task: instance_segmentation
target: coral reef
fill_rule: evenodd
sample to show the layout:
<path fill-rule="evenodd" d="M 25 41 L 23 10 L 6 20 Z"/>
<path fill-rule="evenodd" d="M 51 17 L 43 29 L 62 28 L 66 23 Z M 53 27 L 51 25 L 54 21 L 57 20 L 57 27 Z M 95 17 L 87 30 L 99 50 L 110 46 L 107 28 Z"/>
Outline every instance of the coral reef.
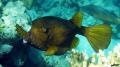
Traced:
<path fill-rule="evenodd" d="M 30 15 L 32 19 L 45 16 L 56 16 L 66 19 L 71 19 L 71 15 L 72 16 L 78 11 L 79 11 L 80 8 L 78 4 L 77 3 L 79 3 L 79 0 L 76 0 L 76 2 L 74 0 L 70 1 L 72 0 L 48 0 L 50 1 L 46 0 L 36 0 L 36 3 L 31 10 L 28 11 L 28 12 Z"/>
<path fill-rule="evenodd" d="M 15 25 L 18 24 L 24 27 L 25 29 L 26 27 L 26 31 L 29 27 L 30 29 L 30 26 L 28 26 L 28 23 L 30 19 L 29 14 L 28 16 L 25 12 L 26 8 L 23 6 L 23 2 L 19 1 L 15 1 L 17 2 L 8 2 L 4 8 L 3 6 L 3 13 L 2 17 L 1 17 L 3 21 L 1 21 L 0 27 L 3 27 L 1 28 L 5 30 L 1 31 L 2 33 L 0 33 L 1 34 L 2 34 L 1 37 L 4 38 L 14 38 L 16 33 L 15 29 Z"/>
<path fill-rule="evenodd" d="M 3 8 L 2 6 L 2 16 L 0 18 L 0 64 L 4 67 L 4 66 L 7 67 L 7 66 L 14 67 L 15 64 L 15 67 L 18 67 L 23 65 L 24 64 L 24 60 L 26 57 L 27 51 L 25 55 L 24 52 L 28 50 L 27 48 L 23 50 L 21 49 L 25 47 L 23 44 L 24 43 L 19 44 L 17 43 L 20 43 L 20 40 L 18 36 L 16 36 L 17 33 L 16 32 L 15 25 L 18 24 L 21 26 L 23 26 L 25 30 L 29 30 L 30 29 L 30 25 L 28 25 L 28 24 L 30 20 L 30 18 L 28 14 L 26 12 L 25 14 L 26 8 L 26 6 L 25 8 L 23 2 L 19 1 L 14 1 L 16 2 L 7 2 L 7 4 L 4 4 Z M 19 46 L 23 46 L 22 48 Z M 2 4 L 4 3 L 2 2 L 1 2 Z M 19 39 L 19 42 L 18 41 Z"/>
<path fill-rule="evenodd" d="M 26 7 L 26 8 L 30 9 L 31 8 L 33 4 L 33 0 L 22 0 L 24 4 Z"/>
<path fill-rule="evenodd" d="M 87 51 L 81 52 L 79 52 L 73 49 L 72 49 L 71 53 L 71 57 L 70 59 L 67 55 L 66 58 L 66 60 L 69 62 L 70 66 L 71 67 L 87 67 L 88 56 L 86 52 Z"/>
<path fill-rule="evenodd" d="M 0 45 L 0 57 L 5 54 L 7 54 L 12 50 L 13 46 L 7 44 L 4 44 Z"/>
<path fill-rule="evenodd" d="M 42 57 L 43 61 L 44 62 L 46 67 L 69 67 L 69 65 L 67 61 L 64 60 L 66 59 L 64 59 L 66 55 L 67 54 L 60 56 L 54 56 L 56 55 L 50 56 L 45 56 L 43 53 Z M 40 63 L 39 62 L 39 64 L 40 64 Z"/>
<path fill-rule="evenodd" d="M 118 43 L 117 46 L 115 46 L 113 51 L 109 51 L 108 54 L 110 55 L 106 56 L 105 56 L 103 51 L 101 50 L 100 49 L 98 54 L 93 53 L 91 57 L 89 58 L 91 59 L 89 62 L 88 58 L 88 54 L 87 56 L 86 52 L 79 52 L 75 50 L 72 50 L 71 53 L 71 57 L 68 57 L 67 55 L 66 60 L 69 62 L 70 66 L 71 67 L 109 67 L 113 66 L 118 67 L 120 66 L 120 43 Z"/>
<path fill-rule="evenodd" d="M 24 4 L 21 0 L 0 0 L 0 42 L 0 51 L 0 67 L 70 67 L 70 64 L 74 66 L 78 66 L 79 65 L 83 66 L 84 65 L 86 67 L 86 65 L 90 67 L 97 67 L 99 64 L 99 66 L 104 63 L 108 63 L 106 64 L 112 63 L 114 65 L 118 65 L 117 62 L 114 64 L 113 63 L 113 61 L 119 57 L 120 57 L 120 50 L 118 55 L 118 50 L 111 51 L 115 45 L 115 43 L 120 42 L 120 25 L 114 25 L 107 22 L 104 22 L 93 17 L 84 12 L 83 13 L 83 26 L 91 26 L 99 24 L 104 24 L 102 23 L 108 24 L 112 27 L 114 35 L 113 33 L 113 35 L 111 43 L 109 47 L 106 51 L 110 51 L 109 54 L 109 56 L 106 56 L 106 53 L 100 50 L 101 51 L 97 54 L 94 54 L 91 56 L 92 53 L 94 53 L 94 51 L 85 38 L 85 37 L 79 35 L 80 41 L 81 43 L 76 49 L 80 51 L 81 52 L 79 52 L 75 50 L 72 51 L 72 57 L 71 57 L 69 52 L 66 53 L 66 54 L 59 56 L 54 56 L 56 55 L 50 56 L 46 56 L 42 55 L 43 52 L 39 50 L 35 49 L 31 47 L 33 49 L 29 49 L 29 46 L 25 45 L 23 45 L 22 40 L 22 39 L 17 36 L 16 37 L 15 25 L 18 24 L 27 31 L 30 29 L 30 21 L 40 17 L 47 16 L 52 15 L 50 16 L 55 16 L 63 18 L 68 20 L 78 11 L 80 11 L 80 7 L 83 6 L 85 6 L 91 4 L 95 5 L 100 6 L 105 9 L 112 13 L 118 17 L 120 17 L 120 5 L 119 0 L 77 0 L 34 0 L 36 1 L 34 5 L 30 10 L 27 10 Z M 4 48 L 3 45 L 6 46 L 4 50 L 2 49 Z M 119 49 L 117 45 L 115 49 Z M 73 65 L 74 61 L 77 64 Z M 112 62 L 108 62 L 108 60 L 111 60 Z M 106 59 L 106 61 L 105 61 L 101 59 Z M 113 57 L 116 57 L 114 60 Z M 74 59 L 72 58 L 76 58 L 76 60 Z M 67 60 L 66 62 L 65 57 Z M 99 60 L 99 63 L 95 63 L 98 62 Z M 91 57 L 89 57 L 90 54 Z M 67 61 L 69 61 L 69 63 L 68 63 Z M 86 50 L 88 51 L 83 51 Z M 100 57 L 99 59 L 97 58 Z M 25 0 L 27 1 L 29 0 Z M 30 18 L 31 16 L 31 20 Z"/>

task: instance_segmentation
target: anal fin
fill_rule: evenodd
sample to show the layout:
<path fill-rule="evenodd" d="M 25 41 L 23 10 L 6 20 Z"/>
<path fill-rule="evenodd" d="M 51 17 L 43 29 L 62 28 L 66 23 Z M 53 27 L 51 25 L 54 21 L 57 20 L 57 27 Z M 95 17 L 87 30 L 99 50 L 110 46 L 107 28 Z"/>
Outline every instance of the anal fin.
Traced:
<path fill-rule="evenodd" d="M 74 38 L 70 47 L 69 50 L 71 50 L 76 47 L 78 46 L 79 42 L 79 38 L 78 37 L 74 37 Z"/>

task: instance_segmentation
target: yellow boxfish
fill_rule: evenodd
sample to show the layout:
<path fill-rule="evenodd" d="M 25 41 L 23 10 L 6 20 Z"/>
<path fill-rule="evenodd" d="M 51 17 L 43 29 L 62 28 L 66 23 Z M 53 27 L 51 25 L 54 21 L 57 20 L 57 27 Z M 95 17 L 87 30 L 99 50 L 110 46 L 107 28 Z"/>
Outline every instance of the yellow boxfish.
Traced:
<path fill-rule="evenodd" d="M 98 25 L 90 27 L 85 27 L 81 25 L 82 23 L 82 17 L 83 17 L 81 12 L 77 12 L 70 20 L 66 20 L 58 17 L 51 16 L 47 16 L 36 19 L 33 21 L 32 22 L 32 26 L 29 32 L 28 33 L 21 28 L 17 23 L 16 28 L 16 29 L 19 34 L 19 35 L 23 37 L 23 42 L 32 46 L 40 50 L 46 51 L 45 54 L 46 55 L 61 55 L 74 48 L 79 44 L 79 38 L 74 36 L 77 34 L 79 34 L 84 36 L 87 37 L 87 38 L 91 45 L 93 49 L 94 49 L 97 53 L 99 49 L 105 49 L 109 46 L 111 39 L 112 34 L 112 30 L 110 26 L 105 24 Z"/>

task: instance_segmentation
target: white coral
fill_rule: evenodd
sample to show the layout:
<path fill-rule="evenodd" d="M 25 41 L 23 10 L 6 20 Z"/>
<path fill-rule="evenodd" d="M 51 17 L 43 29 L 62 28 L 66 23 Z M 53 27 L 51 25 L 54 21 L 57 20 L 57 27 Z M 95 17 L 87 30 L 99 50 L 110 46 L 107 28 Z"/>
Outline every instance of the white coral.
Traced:
<path fill-rule="evenodd" d="M 118 45 L 114 47 L 114 49 L 115 50 L 111 51 L 108 52 L 109 56 L 106 57 L 104 54 L 105 53 L 101 50 L 100 49 L 98 54 L 93 53 L 91 57 L 89 58 L 91 58 L 91 62 L 88 62 L 87 58 L 88 60 L 88 54 L 87 56 L 86 52 L 79 52 L 75 50 L 72 50 L 71 55 L 72 53 L 71 57 L 69 57 L 67 56 L 66 58 L 70 65 L 70 67 L 111 67 L 113 64 L 113 66 L 116 65 L 118 65 L 114 67 L 120 67 L 120 43 L 118 43 Z M 98 58 L 98 62 L 97 60 L 96 58 Z M 82 57 L 79 59 L 77 58 Z M 97 61 L 97 64 L 94 63 L 96 63 Z"/>
<path fill-rule="evenodd" d="M 4 8 L 3 6 L 3 16 L 1 17 L 3 21 L 4 19 L 4 23 L 1 24 L 6 26 L 3 28 L 5 28 L 4 31 L 1 31 L 5 34 L 1 36 L 4 38 L 8 38 L 15 37 L 14 35 L 16 34 L 15 28 L 16 30 L 15 25 L 18 24 L 21 26 L 23 26 L 27 28 L 28 29 L 24 29 L 27 30 L 31 27 L 27 25 L 29 24 L 28 23 L 30 19 L 29 14 L 28 16 L 25 12 L 26 8 L 24 6 L 23 2 L 19 1 L 15 1 L 17 2 L 8 2 Z"/>
<path fill-rule="evenodd" d="M 72 49 L 71 54 L 71 56 L 70 57 L 66 56 L 66 60 L 69 62 L 70 66 L 71 67 L 87 67 L 88 56 L 86 52 L 87 51 L 82 52 L 78 52 L 77 50 Z"/>

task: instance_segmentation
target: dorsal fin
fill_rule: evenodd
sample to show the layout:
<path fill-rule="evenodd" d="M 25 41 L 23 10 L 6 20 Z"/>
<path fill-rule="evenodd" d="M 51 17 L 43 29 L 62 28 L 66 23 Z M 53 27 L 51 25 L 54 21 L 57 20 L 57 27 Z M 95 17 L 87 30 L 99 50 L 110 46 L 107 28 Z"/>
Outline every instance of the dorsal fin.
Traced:
<path fill-rule="evenodd" d="M 82 24 L 82 19 L 83 17 L 81 12 L 77 12 L 70 20 L 74 25 L 80 28 Z"/>
<path fill-rule="evenodd" d="M 26 31 L 21 28 L 17 23 L 16 25 L 16 30 L 18 34 L 22 37 L 26 37 L 24 36 L 28 33 Z"/>

